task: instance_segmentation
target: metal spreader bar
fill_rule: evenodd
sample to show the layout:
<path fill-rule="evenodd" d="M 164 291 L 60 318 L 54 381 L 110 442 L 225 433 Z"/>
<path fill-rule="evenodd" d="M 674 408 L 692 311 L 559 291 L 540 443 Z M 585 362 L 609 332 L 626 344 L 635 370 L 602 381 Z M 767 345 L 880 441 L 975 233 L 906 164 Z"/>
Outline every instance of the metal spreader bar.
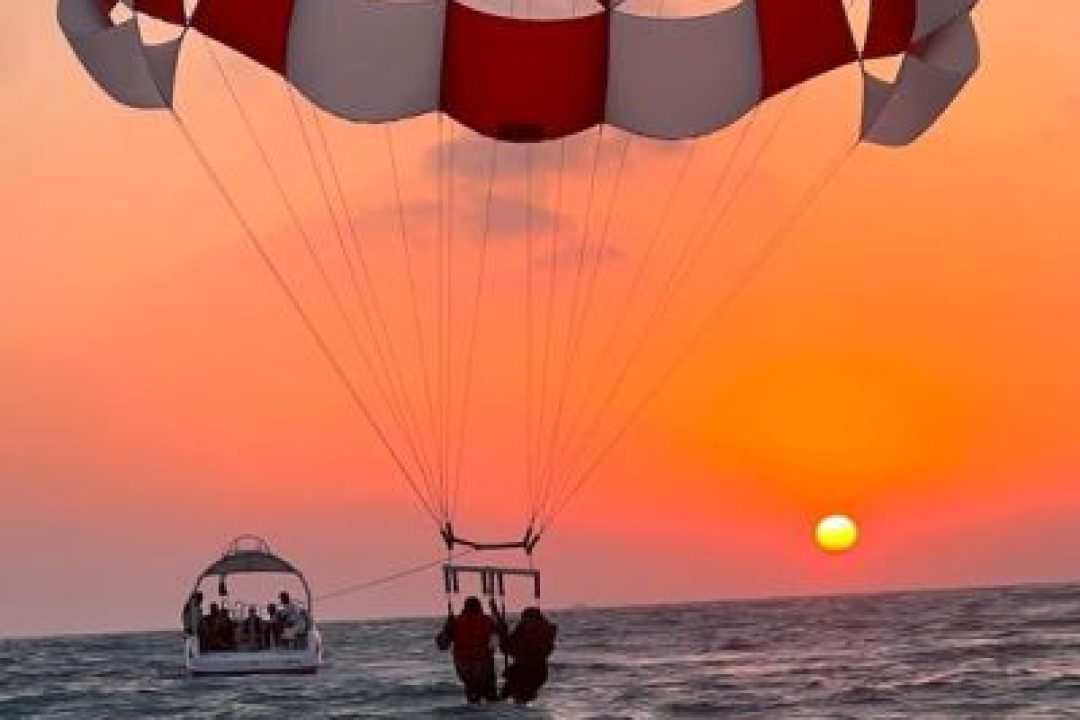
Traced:
<path fill-rule="evenodd" d="M 469 565 L 444 564 L 443 569 L 445 589 L 448 595 L 455 595 L 460 594 L 460 575 L 478 575 L 480 580 L 481 594 L 487 598 L 505 597 L 506 591 L 506 577 L 523 577 L 532 579 L 534 597 L 540 599 L 540 574 L 538 570 L 532 569 Z"/>
<path fill-rule="evenodd" d="M 506 542 L 479 542 L 461 538 L 456 535 L 451 524 L 447 523 L 440 528 L 440 533 L 447 547 L 451 551 L 457 546 L 463 546 L 479 551 L 518 549 L 523 550 L 527 555 L 531 555 L 541 537 L 530 525 L 521 540 Z"/>

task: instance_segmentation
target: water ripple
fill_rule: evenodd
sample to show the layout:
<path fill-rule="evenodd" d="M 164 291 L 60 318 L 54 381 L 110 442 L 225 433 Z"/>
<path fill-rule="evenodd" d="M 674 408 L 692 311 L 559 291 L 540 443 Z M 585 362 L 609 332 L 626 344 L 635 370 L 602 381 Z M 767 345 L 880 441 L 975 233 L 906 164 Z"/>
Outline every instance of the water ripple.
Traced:
<path fill-rule="evenodd" d="M 525 709 L 502 705 L 467 708 L 446 658 L 431 643 L 438 619 L 331 624 L 323 627 L 331 665 L 314 677 L 187 678 L 180 664 L 180 637 L 174 632 L 0 641 L 0 718 L 193 718 L 513 718 L 517 720 L 652 720 L 656 718 L 1052 718 L 1080 716 L 1080 587 L 1036 587 L 556 612 L 562 640 L 552 665 L 552 680 L 541 701 Z"/>

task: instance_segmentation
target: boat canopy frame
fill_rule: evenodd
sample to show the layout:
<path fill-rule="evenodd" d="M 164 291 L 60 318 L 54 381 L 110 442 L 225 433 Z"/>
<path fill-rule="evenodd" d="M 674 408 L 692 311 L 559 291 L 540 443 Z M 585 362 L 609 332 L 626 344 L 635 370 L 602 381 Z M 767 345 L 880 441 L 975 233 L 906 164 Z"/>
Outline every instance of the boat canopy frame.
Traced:
<path fill-rule="evenodd" d="M 253 534 L 245 534 L 236 537 L 229 543 L 221 557 L 205 569 L 195 580 L 193 593 L 198 590 L 204 580 L 215 576 L 219 578 L 219 595 L 226 596 L 227 592 L 222 592 L 225 578 L 230 575 L 270 573 L 292 575 L 298 579 L 305 593 L 305 606 L 309 614 L 314 618 L 313 596 L 309 585 L 303 573 L 289 562 L 271 551 L 269 543 L 261 537 Z"/>

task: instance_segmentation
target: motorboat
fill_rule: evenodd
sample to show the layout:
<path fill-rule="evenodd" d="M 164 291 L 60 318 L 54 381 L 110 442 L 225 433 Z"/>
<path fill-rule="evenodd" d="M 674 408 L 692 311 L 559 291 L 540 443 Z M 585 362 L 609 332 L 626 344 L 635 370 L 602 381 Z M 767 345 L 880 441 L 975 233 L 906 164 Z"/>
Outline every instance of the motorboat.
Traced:
<path fill-rule="evenodd" d="M 191 675 L 239 675 L 250 674 L 315 673 L 323 663 L 323 642 L 314 619 L 311 590 L 305 577 L 294 565 L 272 552 L 266 540 L 253 535 L 244 535 L 234 539 L 221 557 L 199 574 L 182 614 L 185 624 L 185 664 Z M 263 580 L 282 575 L 282 585 L 291 575 L 292 583 L 300 586 L 305 600 L 294 600 L 288 592 L 280 592 L 280 611 L 274 605 L 273 616 L 263 615 L 260 603 L 230 598 L 228 579 L 247 575 Z M 203 585 L 214 578 L 218 580 L 218 600 L 212 603 L 208 615 L 202 609 Z"/>

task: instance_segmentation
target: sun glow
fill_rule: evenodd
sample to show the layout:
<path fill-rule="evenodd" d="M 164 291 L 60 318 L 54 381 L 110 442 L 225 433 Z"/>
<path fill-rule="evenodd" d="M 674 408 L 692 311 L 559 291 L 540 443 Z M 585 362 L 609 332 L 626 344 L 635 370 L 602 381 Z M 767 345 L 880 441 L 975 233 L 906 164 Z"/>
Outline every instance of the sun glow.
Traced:
<path fill-rule="evenodd" d="M 832 553 L 838 553 L 853 549 L 858 539 L 858 529 L 853 519 L 848 516 L 836 514 L 828 516 L 820 520 L 816 528 L 815 536 L 818 546 L 824 551 Z"/>

